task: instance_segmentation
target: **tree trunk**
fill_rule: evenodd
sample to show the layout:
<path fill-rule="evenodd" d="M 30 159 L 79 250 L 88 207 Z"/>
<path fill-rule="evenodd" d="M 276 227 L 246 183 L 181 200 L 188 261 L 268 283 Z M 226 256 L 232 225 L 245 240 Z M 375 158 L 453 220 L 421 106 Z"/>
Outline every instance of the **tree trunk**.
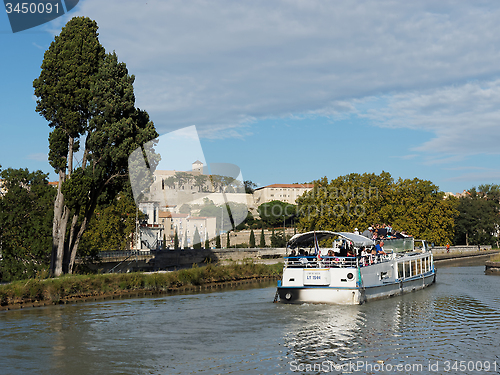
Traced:
<path fill-rule="evenodd" d="M 64 204 L 64 197 L 62 193 L 62 185 L 66 177 L 65 171 L 59 170 L 59 181 L 56 198 L 54 202 L 54 207 L 53 230 L 52 232 L 53 240 L 51 262 L 50 270 L 52 275 L 57 277 L 61 275 L 63 271 L 64 246 L 64 242 L 67 222 L 69 214 L 67 207 Z"/>
<path fill-rule="evenodd" d="M 69 238 L 67 250 L 64 255 L 63 272 L 66 273 L 71 273 L 70 270 L 71 257 L 71 253 L 74 241 L 75 236 L 76 238 L 77 225 L 78 223 L 79 209 L 77 209 L 73 216 L 69 234 Z"/>
<path fill-rule="evenodd" d="M 78 209 L 75 214 L 72 225 L 71 230 L 71 241 L 69 242 L 67 270 L 65 271 L 69 274 L 72 274 L 78 248 L 81 238 L 88 225 L 97 205 L 97 199 L 102 191 L 102 188 L 96 193 L 91 195 L 90 207 L 86 210 L 84 218 L 82 223 L 79 227 L 77 224 L 77 219 L 78 219 L 80 210 Z"/>
<path fill-rule="evenodd" d="M 68 155 L 68 174 L 67 172 L 68 178 L 70 177 L 73 170 L 73 154 L 74 138 L 70 136 L 69 138 Z"/>

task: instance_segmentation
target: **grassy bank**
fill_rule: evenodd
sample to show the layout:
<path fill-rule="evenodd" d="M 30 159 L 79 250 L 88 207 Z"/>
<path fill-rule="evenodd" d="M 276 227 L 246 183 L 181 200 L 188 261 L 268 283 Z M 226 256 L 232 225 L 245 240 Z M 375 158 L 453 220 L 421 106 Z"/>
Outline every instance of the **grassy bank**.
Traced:
<path fill-rule="evenodd" d="M 270 276 L 279 276 L 283 268 L 281 263 L 271 265 L 257 264 L 247 261 L 239 264 L 235 263 L 223 266 L 210 264 L 202 267 L 195 266 L 191 268 L 165 273 L 134 273 L 87 275 L 72 275 L 49 279 L 34 279 L 18 281 L 4 285 L 0 285 L 0 306 L 41 302 L 56 304 L 68 299 L 115 294 L 122 294 L 134 291 L 166 291 L 185 286 L 196 286 L 213 283 L 218 283 Z"/>
<path fill-rule="evenodd" d="M 494 256 L 489 260 L 495 262 L 500 262 L 500 254 Z"/>

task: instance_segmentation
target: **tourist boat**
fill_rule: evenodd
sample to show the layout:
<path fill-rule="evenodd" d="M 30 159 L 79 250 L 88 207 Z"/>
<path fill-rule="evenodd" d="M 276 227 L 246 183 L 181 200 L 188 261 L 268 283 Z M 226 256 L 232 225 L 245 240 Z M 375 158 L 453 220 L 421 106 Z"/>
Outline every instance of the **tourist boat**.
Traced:
<path fill-rule="evenodd" d="M 290 250 L 300 251 L 301 255 L 284 257 L 283 279 L 279 281 L 275 300 L 284 303 L 315 303 L 360 304 L 368 301 L 390 297 L 422 289 L 434 283 L 436 279 L 436 271 L 434 267 L 433 256 L 426 242 L 409 237 L 390 239 L 384 239 L 383 254 L 361 256 L 362 250 L 374 248 L 374 241 L 358 234 L 343 232 L 314 231 L 292 236 L 287 245 L 287 255 Z M 319 243 L 331 243 L 332 247 L 319 247 Z M 355 255 L 347 256 L 346 249 L 352 250 Z"/>

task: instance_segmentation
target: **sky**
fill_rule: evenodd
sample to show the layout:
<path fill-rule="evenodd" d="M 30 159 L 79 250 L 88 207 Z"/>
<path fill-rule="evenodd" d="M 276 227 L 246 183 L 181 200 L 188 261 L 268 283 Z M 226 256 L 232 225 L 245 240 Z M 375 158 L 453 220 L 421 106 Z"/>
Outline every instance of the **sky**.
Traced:
<path fill-rule="evenodd" d="M 136 106 L 148 112 L 160 136 L 195 125 L 206 163 L 231 163 L 240 167 L 243 178 L 262 186 L 277 183 L 309 182 L 324 177 L 331 179 L 351 173 L 389 173 L 395 178 L 417 178 L 431 181 L 443 191 L 456 193 L 483 184 L 500 183 L 500 1 L 327 1 L 305 0 L 243 1 L 81 0 L 77 6 L 65 15 L 45 24 L 13 34 L 6 12 L 0 14 L 1 77 L 0 104 L 0 165 L 4 168 L 25 168 L 49 173 L 49 180 L 58 179 L 47 161 L 49 128 L 47 121 L 35 112 L 36 103 L 32 83 L 39 75 L 44 52 L 67 21 L 73 16 L 86 16 L 98 22 L 100 41 L 108 53 L 114 51 L 135 77 Z"/>

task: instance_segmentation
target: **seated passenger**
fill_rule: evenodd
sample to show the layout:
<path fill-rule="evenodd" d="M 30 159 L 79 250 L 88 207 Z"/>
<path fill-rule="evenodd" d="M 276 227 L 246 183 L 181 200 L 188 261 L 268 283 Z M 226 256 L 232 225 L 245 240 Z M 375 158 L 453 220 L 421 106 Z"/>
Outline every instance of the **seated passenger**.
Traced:
<path fill-rule="evenodd" d="M 294 250 L 292 250 L 290 254 L 290 257 L 295 257 L 296 255 L 296 251 Z"/>
<path fill-rule="evenodd" d="M 382 241 L 377 241 L 376 248 L 375 246 L 376 254 L 379 255 L 386 255 L 385 251 L 383 249 L 384 242 Z"/>

